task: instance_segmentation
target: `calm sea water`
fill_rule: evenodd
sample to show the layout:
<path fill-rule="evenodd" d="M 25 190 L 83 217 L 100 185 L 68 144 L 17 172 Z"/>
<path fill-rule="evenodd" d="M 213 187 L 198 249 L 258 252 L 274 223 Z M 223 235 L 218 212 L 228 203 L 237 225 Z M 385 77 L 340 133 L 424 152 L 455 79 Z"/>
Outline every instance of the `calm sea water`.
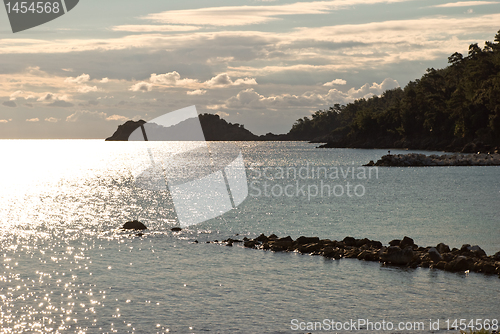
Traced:
<path fill-rule="evenodd" d="M 180 148 L 183 143 L 128 143 L 93 141 L 48 141 L 1 141 L 0 234 L 0 333 L 307 333 L 293 324 L 312 322 L 347 322 L 365 319 L 375 324 L 423 323 L 421 330 L 386 330 L 391 333 L 434 332 L 429 323 L 439 322 L 439 332 L 448 332 L 446 320 L 500 319 L 500 279 L 496 276 L 456 274 L 429 269 L 403 269 L 351 259 L 333 260 L 292 253 L 276 253 L 205 243 L 226 238 L 254 237 L 261 233 L 296 237 L 304 235 L 340 240 L 347 236 L 379 240 L 385 243 L 410 235 L 418 245 L 428 246 L 443 242 L 455 248 L 465 244 L 479 245 L 490 255 L 500 250 L 500 175 L 498 167 L 382 168 L 375 174 L 362 176 L 360 166 L 385 154 L 385 150 L 315 149 L 315 145 L 301 142 L 239 143 L 247 168 L 250 195 L 239 207 L 219 217 L 176 233 L 169 230 L 177 224 L 172 199 L 168 193 L 138 189 L 133 178 L 148 163 L 146 145 L 153 145 L 153 154 L 166 157 Z M 138 218 L 150 228 L 141 238 L 119 230 L 124 221 Z M 357 328 L 332 331 L 323 325 L 323 332 L 366 332 Z M 312 177 L 312 170 L 329 172 Z"/>

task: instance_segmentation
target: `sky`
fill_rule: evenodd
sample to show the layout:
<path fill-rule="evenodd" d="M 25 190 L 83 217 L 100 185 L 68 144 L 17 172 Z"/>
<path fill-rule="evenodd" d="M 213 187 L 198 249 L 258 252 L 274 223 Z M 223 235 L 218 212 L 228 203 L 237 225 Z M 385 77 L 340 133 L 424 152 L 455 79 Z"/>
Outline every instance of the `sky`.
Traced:
<path fill-rule="evenodd" d="M 255 134 L 288 132 L 296 120 L 338 103 L 343 104 L 381 94 L 386 90 L 404 86 L 410 81 L 420 78 L 428 68 L 444 68 L 447 64 L 447 57 L 456 52 L 466 54 L 471 43 L 482 45 L 500 30 L 500 1 L 398 0 L 346 0 L 324 1 L 270 0 L 190 0 L 182 1 L 81 0 L 74 9 L 62 16 L 43 25 L 13 34 L 5 10 L 0 9 L 0 139 L 97 139 L 109 137 L 126 120 L 150 119 L 195 104 L 199 113 L 214 113 L 233 123 L 240 123 Z"/>

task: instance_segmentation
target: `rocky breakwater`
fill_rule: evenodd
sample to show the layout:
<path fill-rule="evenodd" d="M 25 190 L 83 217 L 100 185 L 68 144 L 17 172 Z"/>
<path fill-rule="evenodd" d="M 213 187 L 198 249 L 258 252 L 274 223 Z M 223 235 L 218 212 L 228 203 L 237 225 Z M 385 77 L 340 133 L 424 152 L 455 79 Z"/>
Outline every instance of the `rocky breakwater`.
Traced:
<path fill-rule="evenodd" d="M 500 251 L 490 257 L 478 246 L 464 245 L 460 248 L 451 248 L 443 242 L 435 246 L 422 247 L 415 244 L 413 238 L 405 237 L 400 240 L 392 240 L 387 246 L 378 241 L 367 239 L 358 239 L 351 237 L 346 237 L 341 241 L 302 236 L 294 240 L 289 236 L 281 238 L 273 234 L 269 236 L 262 234 L 256 238 L 252 239 L 245 238 L 241 240 L 228 239 L 218 243 L 224 243 L 228 246 L 232 246 L 234 242 L 243 242 L 245 248 L 259 249 L 277 252 L 294 252 L 305 254 L 321 256 L 332 259 L 351 258 L 356 258 L 360 260 L 380 262 L 387 265 L 401 266 L 415 268 L 419 267 L 440 269 L 451 272 L 475 272 L 500 276 Z"/>
<path fill-rule="evenodd" d="M 412 166 L 416 167 L 423 166 L 500 166 L 500 154 L 489 154 L 485 153 L 477 154 L 456 154 L 430 155 L 428 156 L 424 154 L 411 153 L 409 154 L 400 154 L 394 155 L 388 154 L 383 156 L 376 162 L 370 161 L 366 166 Z"/>

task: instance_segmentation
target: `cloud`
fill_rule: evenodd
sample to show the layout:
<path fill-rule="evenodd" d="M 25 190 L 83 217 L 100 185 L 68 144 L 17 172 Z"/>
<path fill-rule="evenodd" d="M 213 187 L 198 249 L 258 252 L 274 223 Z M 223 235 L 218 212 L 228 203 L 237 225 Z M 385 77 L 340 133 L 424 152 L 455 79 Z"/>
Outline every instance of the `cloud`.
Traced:
<path fill-rule="evenodd" d="M 96 121 L 103 120 L 107 117 L 106 113 L 97 111 L 79 110 L 81 111 L 77 111 L 66 118 L 67 123 L 68 122 L 72 122 L 91 121 Z"/>
<path fill-rule="evenodd" d="M 10 100 L 16 100 L 16 98 L 20 97 L 23 93 L 24 95 L 24 92 L 20 90 L 18 90 L 16 91 L 10 95 Z"/>
<path fill-rule="evenodd" d="M 482 5 L 496 4 L 500 3 L 496 1 L 462 1 L 460 2 L 455 2 L 442 4 L 438 5 L 430 6 L 432 8 L 441 8 L 460 7 L 466 7 Z"/>
<path fill-rule="evenodd" d="M 187 78 L 183 79 L 182 80 L 180 74 L 176 71 L 172 71 L 174 72 L 169 72 L 164 74 L 160 74 L 158 75 L 155 73 L 151 74 L 150 78 L 150 82 L 155 83 L 153 84 L 172 86 L 190 86 L 198 83 L 198 81 L 193 79 L 189 79 Z"/>
<path fill-rule="evenodd" d="M 51 103 L 46 106 L 57 107 L 64 107 L 62 108 L 71 107 L 75 105 L 71 103 L 63 100 L 57 100 L 52 103 Z"/>
<path fill-rule="evenodd" d="M 341 85 L 346 85 L 346 80 L 340 79 L 335 79 L 332 81 L 328 82 L 324 84 L 323 85 L 323 86 L 327 86 L 328 88 L 328 86 Z"/>
<path fill-rule="evenodd" d="M 225 87 L 229 86 L 250 85 L 257 85 L 257 81 L 253 78 L 249 78 L 239 79 L 233 82 L 229 75 L 226 73 L 221 73 L 214 77 L 204 83 L 206 87 Z"/>
<path fill-rule="evenodd" d="M 9 121 L 4 119 L 0 119 L 0 123 L 8 123 Z"/>
<path fill-rule="evenodd" d="M 26 119 L 26 122 L 39 122 L 39 118 L 33 118 L 31 119 Z"/>
<path fill-rule="evenodd" d="M 146 82 L 142 81 L 131 86 L 129 90 L 136 92 L 140 91 L 147 92 L 152 91 L 153 87 L 153 84 Z"/>
<path fill-rule="evenodd" d="M 66 78 L 64 81 L 64 82 L 71 83 L 81 83 L 88 82 L 90 79 L 90 75 L 86 74 L 83 74 L 75 78 L 71 77 Z"/>
<path fill-rule="evenodd" d="M 371 84 L 364 84 L 361 88 L 357 89 L 353 88 L 349 89 L 348 93 L 347 93 L 350 99 L 368 98 L 375 95 L 381 95 L 384 91 L 395 88 L 400 87 L 398 82 L 395 80 L 390 78 L 386 78 L 381 84 L 374 83 L 370 85 Z"/>
<path fill-rule="evenodd" d="M 106 78 L 103 78 L 99 81 L 102 83 L 108 83 L 109 82 L 109 78 L 105 77 Z"/>
<path fill-rule="evenodd" d="M 206 94 L 207 91 L 202 89 L 197 89 L 199 90 L 189 91 L 185 94 L 190 95 L 202 95 Z"/>
<path fill-rule="evenodd" d="M 337 103 L 346 104 L 361 98 L 369 98 L 375 95 L 380 95 L 387 90 L 399 87 L 398 81 L 387 77 L 382 83 L 378 83 L 366 84 L 359 88 L 351 88 L 346 92 L 335 89 L 331 89 L 325 94 L 314 92 L 307 92 L 300 94 L 279 94 L 266 96 L 256 92 L 252 87 L 241 91 L 235 96 L 228 99 L 222 104 L 210 109 L 271 109 L 281 110 L 285 109 L 308 108 L 319 108 Z"/>
<path fill-rule="evenodd" d="M 90 92 L 95 92 L 99 90 L 97 87 L 98 86 L 93 86 L 83 85 L 79 87 L 77 91 L 84 94 Z"/>
<path fill-rule="evenodd" d="M 58 122 L 58 119 L 53 117 L 48 117 L 50 118 L 46 118 L 45 121 L 49 122 L 54 123 Z"/>
<path fill-rule="evenodd" d="M 130 118 L 120 115 L 113 115 L 106 118 L 106 121 L 117 121 L 124 122 L 129 120 Z"/>
<path fill-rule="evenodd" d="M 218 115 L 221 117 L 227 117 L 231 115 L 227 113 L 222 111 L 220 111 L 215 114 Z"/>
<path fill-rule="evenodd" d="M 17 104 L 13 101 L 6 101 L 1 104 L 8 107 L 16 108 L 14 107 L 17 107 Z"/>
<path fill-rule="evenodd" d="M 52 101 L 54 98 L 55 97 L 54 94 L 50 93 L 45 93 L 47 94 L 43 95 L 38 99 L 36 100 L 39 102 L 43 102 Z"/>
<path fill-rule="evenodd" d="M 252 6 L 228 6 L 181 10 L 174 10 L 151 14 L 141 18 L 149 20 L 161 23 L 212 26 L 240 26 L 267 23 L 271 21 L 277 20 L 279 16 L 293 15 L 318 14 L 327 14 L 333 10 L 337 10 L 357 5 L 366 4 L 385 3 L 402 2 L 410 0 L 338 0 L 336 1 L 323 1 L 301 2 L 280 5 Z"/>
<path fill-rule="evenodd" d="M 201 28 L 196 26 L 178 25 L 118 25 L 120 26 L 115 26 L 111 28 L 114 31 L 137 32 L 142 32 L 140 33 L 149 32 L 170 32 L 193 31 L 198 30 Z"/>

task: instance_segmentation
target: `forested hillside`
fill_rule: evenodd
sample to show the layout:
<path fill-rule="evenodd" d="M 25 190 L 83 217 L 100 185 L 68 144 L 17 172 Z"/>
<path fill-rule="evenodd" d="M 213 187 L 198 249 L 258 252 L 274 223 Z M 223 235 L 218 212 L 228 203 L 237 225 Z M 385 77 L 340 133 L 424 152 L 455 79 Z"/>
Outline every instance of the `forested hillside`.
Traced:
<path fill-rule="evenodd" d="M 469 152 L 478 151 L 490 151 L 500 145 L 500 30 L 492 42 L 486 42 L 482 48 L 476 44 L 470 45 L 468 55 L 455 53 L 448 58 L 449 66 L 443 69 L 429 69 L 421 78 L 411 82 L 403 89 L 399 88 L 387 91 L 380 97 L 375 96 L 369 99 L 362 99 L 346 105 L 335 105 L 327 110 L 319 110 L 309 118 L 299 119 L 293 126 L 288 135 L 291 140 L 303 140 L 328 141 L 327 147 L 404 147 L 416 149 L 432 149 Z"/>

